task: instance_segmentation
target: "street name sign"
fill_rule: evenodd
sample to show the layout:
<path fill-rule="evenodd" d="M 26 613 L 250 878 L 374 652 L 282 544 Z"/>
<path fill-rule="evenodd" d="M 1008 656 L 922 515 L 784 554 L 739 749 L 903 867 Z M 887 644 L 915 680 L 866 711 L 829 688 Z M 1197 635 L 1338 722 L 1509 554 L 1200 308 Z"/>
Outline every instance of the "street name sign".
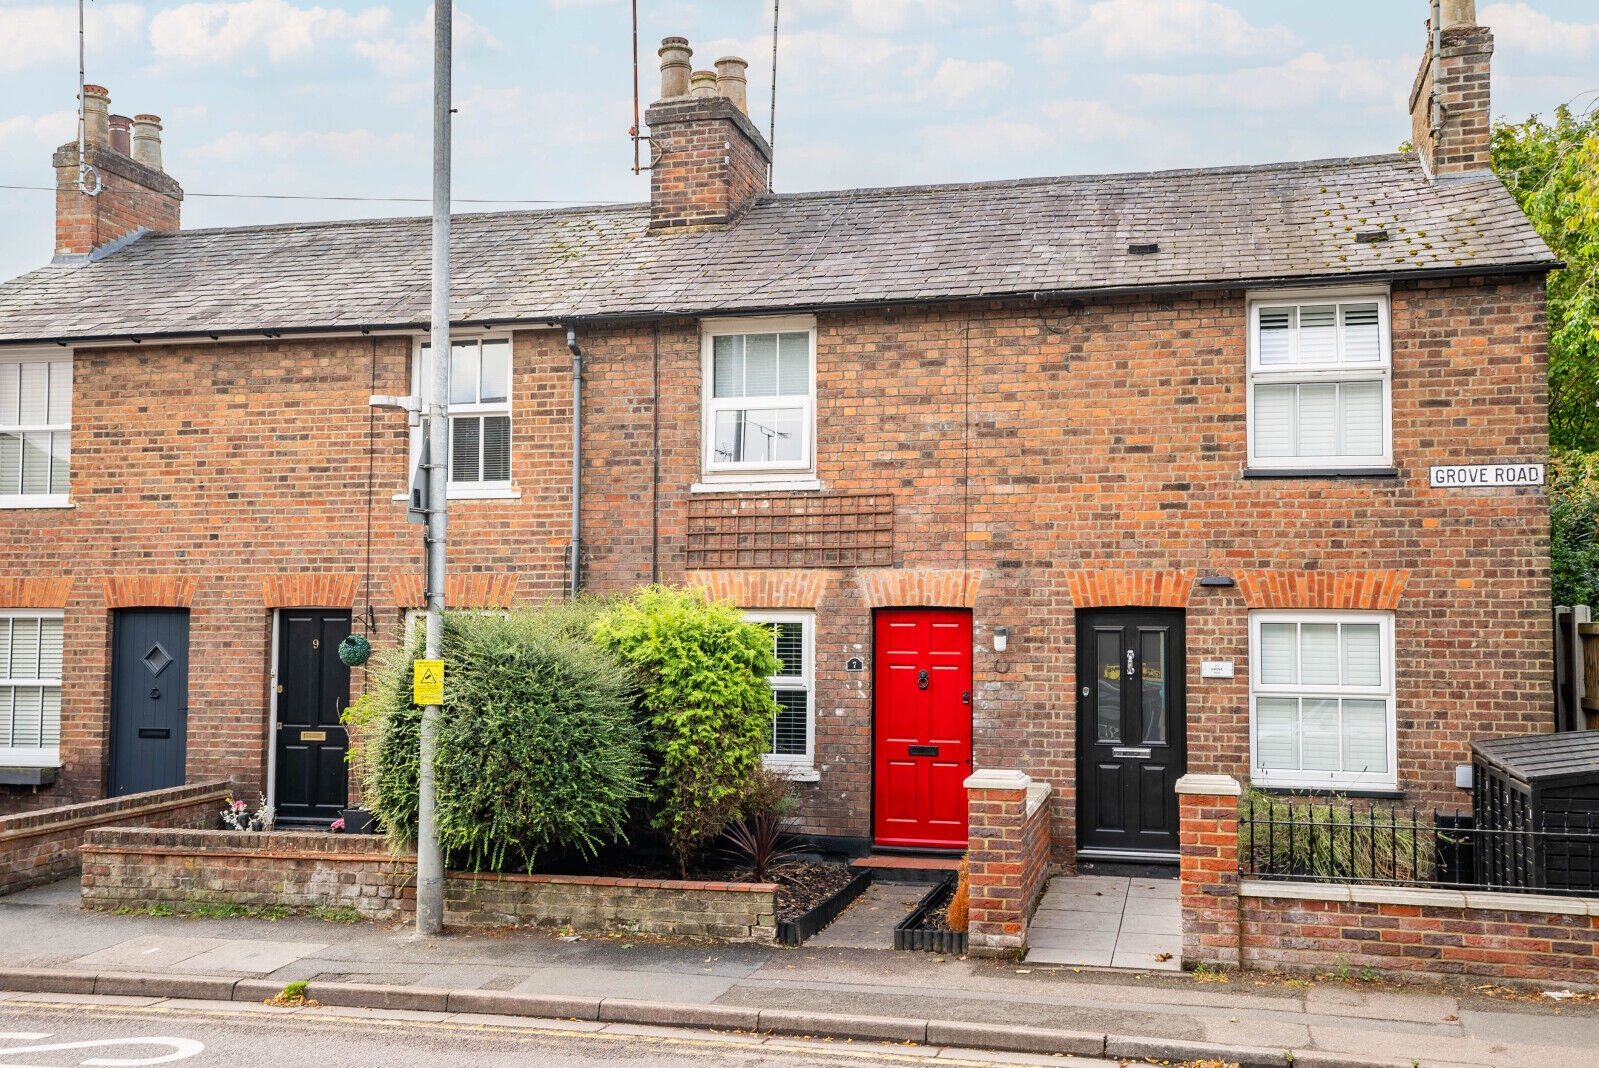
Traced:
<path fill-rule="evenodd" d="M 1430 468 L 1429 485 L 1433 488 L 1476 488 L 1543 485 L 1545 476 L 1543 464 L 1506 463 L 1479 465 L 1435 465 Z"/>

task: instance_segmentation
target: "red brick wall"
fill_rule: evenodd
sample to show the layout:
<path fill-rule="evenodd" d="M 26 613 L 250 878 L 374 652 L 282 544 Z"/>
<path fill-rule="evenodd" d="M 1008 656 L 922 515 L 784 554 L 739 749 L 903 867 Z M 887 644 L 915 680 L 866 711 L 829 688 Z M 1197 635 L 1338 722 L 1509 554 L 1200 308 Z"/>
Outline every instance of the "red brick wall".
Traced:
<path fill-rule="evenodd" d="M 1181 852 L 1179 889 L 1183 938 L 1182 959 L 1186 967 L 1200 964 L 1236 965 L 1239 959 L 1238 944 L 1238 784 L 1219 788 L 1214 784 L 1198 784 L 1179 781 L 1179 809 Z"/>
<path fill-rule="evenodd" d="M 1024 776 L 1019 786 L 1011 788 L 975 784 L 968 789 L 968 930 L 971 952 L 981 956 L 1020 950 L 1026 943 L 1027 926 L 1048 874 L 1050 846 L 1050 819 L 1047 798 L 1037 804 L 1029 804 L 1029 786 Z"/>
<path fill-rule="evenodd" d="M 1429 463 L 1545 458 L 1544 287 L 1534 278 L 1401 284 L 1393 290 L 1395 479 L 1245 479 L 1245 305 L 1242 292 L 1049 304 L 949 306 L 823 314 L 818 331 L 818 477 L 828 490 L 893 498 L 893 570 L 958 574 L 975 611 L 973 709 L 977 765 L 1019 768 L 1051 784 L 1056 860 L 1068 860 L 1075 837 L 1074 616 L 1085 573 L 1227 573 L 1240 577 L 1238 589 L 1190 588 L 1187 592 L 1189 771 L 1247 773 L 1247 580 L 1257 572 L 1410 572 L 1396 609 L 1400 784 L 1419 804 L 1460 804 L 1452 766 L 1467 761 L 1470 738 L 1550 729 L 1546 493 L 1538 488 L 1443 492 L 1426 487 Z M 394 575 L 420 573 L 420 536 L 390 496 L 403 487 L 406 433 L 403 416 L 381 411 L 369 440 L 367 394 L 406 392 L 410 346 L 403 340 L 353 338 L 80 350 L 76 360 L 73 510 L 0 514 L 11 548 L 5 572 L 70 577 L 61 796 L 96 797 L 102 787 L 110 620 L 103 577 L 193 576 L 190 775 L 237 774 L 253 790 L 264 774 L 270 627 L 263 575 L 355 575 L 358 617 L 371 604 L 382 635 L 400 619 Z M 695 322 L 674 320 L 578 329 L 586 353 L 584 579 L 597 592 L 686 578 L 688 489 L 699 477 L 700 344 Z M 451 502 L 451 570 L 517 578 L 516 600 L 535 604 L 561 593 L 569 513 L 570 361 L 560 334 L 550 331 L 517 335 L 513 472 L 522 500 Z M 871 605 L 928 582 L 837 569 L 817 601 L 817 783 L 799 784 L 807 831 L 864 838 L 871 833 Z M 747 595 L 819 585 L 806 575 L 741 584 Z M 1234 680 L 1199 679 L 1201 659 L 1233 659 Z M 366 582 L 367 505 L 372 511 L 371 593 Z M 993 651 L 994 626 L 1009 627 L 1009 649 Z M 368 440 L 376 445 L 368 493 Z"/>
<path fill-rule="evenodd" d="M 399 920 L 415 914 L 415 854 L 396 854 L 383 837 L 300 832 L 243 833 L 218 831 L 97 831 L 88 836 L 83 853 L 83 904 L 90 908 L 194 904 L 279 905 L 298 910 L 346 908 L 373 919 Z M 614 930 L 766 941 L 776 937 L 776 885 L 770 884 L 453 872 L 445 875 L 446 921 L 450 926 L 487 927 L 534 924 L 582 930 Z"/>
<path fill-rule="evenodd" d="M 98 171 L 103 187 L 95 197 L 78 190 L 78 145 L 70 144 L 57 149 L 53 157 L 57 186 L 55 251 L 59 254 L 84 255 L 141 228 L 158 231 L 179 230 L 182 190 L 175 180 L 104 146 L 88 146 L 87 161 Z"/>
<path fill-rule="evenodd" d="M 93 828 L 115 826 L 180 828 L 216 826 L 229 786 L 226 780 L 166 789 L 0 817 L 0 896 L 60 879 L 78 868 L 82 840 Z"/>
<path fill-rule="evenodd" d="M 651 137 L 651 229 L 662 229 L 725 224 L 755 196 L 766 189 L 771 150 L 750 120 L 727 99 L 713 98 L 676 98 L 651 105 L 646 115 Z"/>
<path fill-rule="evenodd" d="M 1446 175 L 1490 170 L 1491 164 L 1490 63 L 1494 36 L 1486 26 L 1448 28 L 1441 33 L 1441 48 L 1436 69 L 1437 96 L 1442 108 L 1443 124 L 1435 140 L 1432 132 L 1434 79 L 1430 33 L 1412 89 L 1410 104 L 1412 123 L 1412 141 L 1432 175 Z"/>

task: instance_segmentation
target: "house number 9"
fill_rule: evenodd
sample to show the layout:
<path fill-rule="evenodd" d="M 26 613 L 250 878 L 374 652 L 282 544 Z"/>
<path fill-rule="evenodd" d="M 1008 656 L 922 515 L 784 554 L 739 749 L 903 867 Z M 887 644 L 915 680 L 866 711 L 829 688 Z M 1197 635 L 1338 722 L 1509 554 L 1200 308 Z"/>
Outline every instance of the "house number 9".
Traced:
<path fill-rule="evenodd" d="M 311 638 L 311 648 L 318 649 L 322 648 L 322 638 Z M 1133 662 L 1133 653 L 1127 653 L 1127 661 L 1129 664 Z M 1133 669 L 1129 668 L 1127 670 L 1131 671 Z"/>

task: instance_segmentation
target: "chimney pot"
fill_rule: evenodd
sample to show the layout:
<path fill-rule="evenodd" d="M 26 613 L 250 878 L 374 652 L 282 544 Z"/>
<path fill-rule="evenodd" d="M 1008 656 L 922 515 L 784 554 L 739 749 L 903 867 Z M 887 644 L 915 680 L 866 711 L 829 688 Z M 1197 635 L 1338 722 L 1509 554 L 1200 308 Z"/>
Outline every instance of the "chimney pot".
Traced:
<path fill-rule="evenodd" d="M 131 142 L 132 158 L 137 162 L 157 171 L 162 171 L 161 124 L 159 115 L 141 114 L 133 117 Z"/>
<path fill-rule="evenodd" d="M 716 61 L 716 88 L 717 94 L 732 101 L 744 114 L 748 114 L 746 89 L 747 85 L 746 72 L 748 64 L 743 59 L 736 57 L 724 57 Z"/>
<path fill-rule="evenodd" d="M 717 96 L 717 75 L 715 71 L 693 71 L 691 78 L 691 93 L 696 98 L 709 98 Z"/>
<path fill-rule="evenodd" d="M 1475 6 L 1475 0 L 1440 0 L 1440 29 L 1446 30 L 1477 25 Z"/>
<path fill-rule="evenodd" d="M 661 58 L 662 100 L 689 95 L 692 50 L 684 37 L 665 37 L 658 52 Z"/>
<path fill-rule="evenodd" d="M 109 91 L 104 87 L 87 83 L 83 88 L 83 97 L 82 102 L 86 141 L 90 144 L 104 146 L 109 144 Z"/>
<path fill-rule="evenodd" d="M 110 135 L 109 143 L 112 150 L 126 156 L 132 156 L 131 141 L 132 118 L 122 115 L 111 115 L 109 119 Z"/>

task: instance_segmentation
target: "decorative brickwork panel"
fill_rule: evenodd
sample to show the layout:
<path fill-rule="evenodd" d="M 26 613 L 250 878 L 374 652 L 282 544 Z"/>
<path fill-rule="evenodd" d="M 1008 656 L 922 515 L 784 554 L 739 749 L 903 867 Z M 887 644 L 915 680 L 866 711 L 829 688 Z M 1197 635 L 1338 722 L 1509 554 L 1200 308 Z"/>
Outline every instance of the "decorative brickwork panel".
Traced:
<path fill-rule="evenodd" d="M 730 603 L 742 608 L 787 609 L 815 609 L 829 586 L 830 574 L 820 570 L 764 570 L 760 571 L 720 571 L 688 572 L 685 576 L 686 584 L 704 589 L 711 600 Z"/>
<path fill-rule="evenodd" d="M 108 576 L 103 579 L 107 608 L 136 607 L 191 607 L 199 581 L 196 576 Z"/>
<path fill-rule="evenodd" d="M 353 574 L 278 574 L 263 576 L 262 581 L 263 595 L 266 605 L 273 608 L 294 607 L 348 607 L 354 604 L 360 576 Z"/>
<path fill-rule="evenodd" d="M 0 579 L 0 608 L 65 608 L 73 583 L 72 577 L 39 578 L 9 577 Z"/>
<path fill-rule="evenodd" d="M 473 573 L 447 576 L 446 604 L 449 609 L 472 609 L 509 608 L 515 601 L 518 579 L 517 573 Z M 425 578 L 419 574 L 393 575 L 390 580 L 393 596 L 397 605 L 408 608 L 422 608 L 426 606 Z"/>
<path fill-rule="evenodd" d="M 1085 569 L 1066 572 L 1065 580 L 1074 606 L 1078 608 L 1113 607 L 1125 606 L 1186 608 L 1197 576 L 1197 570 L 1103 570 Z"/>
<path fill-rule="evenodd" d="M 884 569 L 859 572 L 858 578 L 865 603 L 869 608 L 892 607 L 974 607 L 982 580 L 982 574 L 979 570 Z"/>
<path fill-rule="evenodd" d="M 1235 577 L 1247 607 L 1254 609 L 1396 610 L 1412 573 L 1407 570 L 1320 572 L 1264 570 L 1236 572 Z"/>
<path fill-rule="evenodd" d="M 807 494 L 763 497 L 698 496 L 689 503 L 687 538 L 688 569 L 755 568 L 826 568 L 882 566 L 892 564 L 893 540 L 893 499 L 892 495 Z"/>

